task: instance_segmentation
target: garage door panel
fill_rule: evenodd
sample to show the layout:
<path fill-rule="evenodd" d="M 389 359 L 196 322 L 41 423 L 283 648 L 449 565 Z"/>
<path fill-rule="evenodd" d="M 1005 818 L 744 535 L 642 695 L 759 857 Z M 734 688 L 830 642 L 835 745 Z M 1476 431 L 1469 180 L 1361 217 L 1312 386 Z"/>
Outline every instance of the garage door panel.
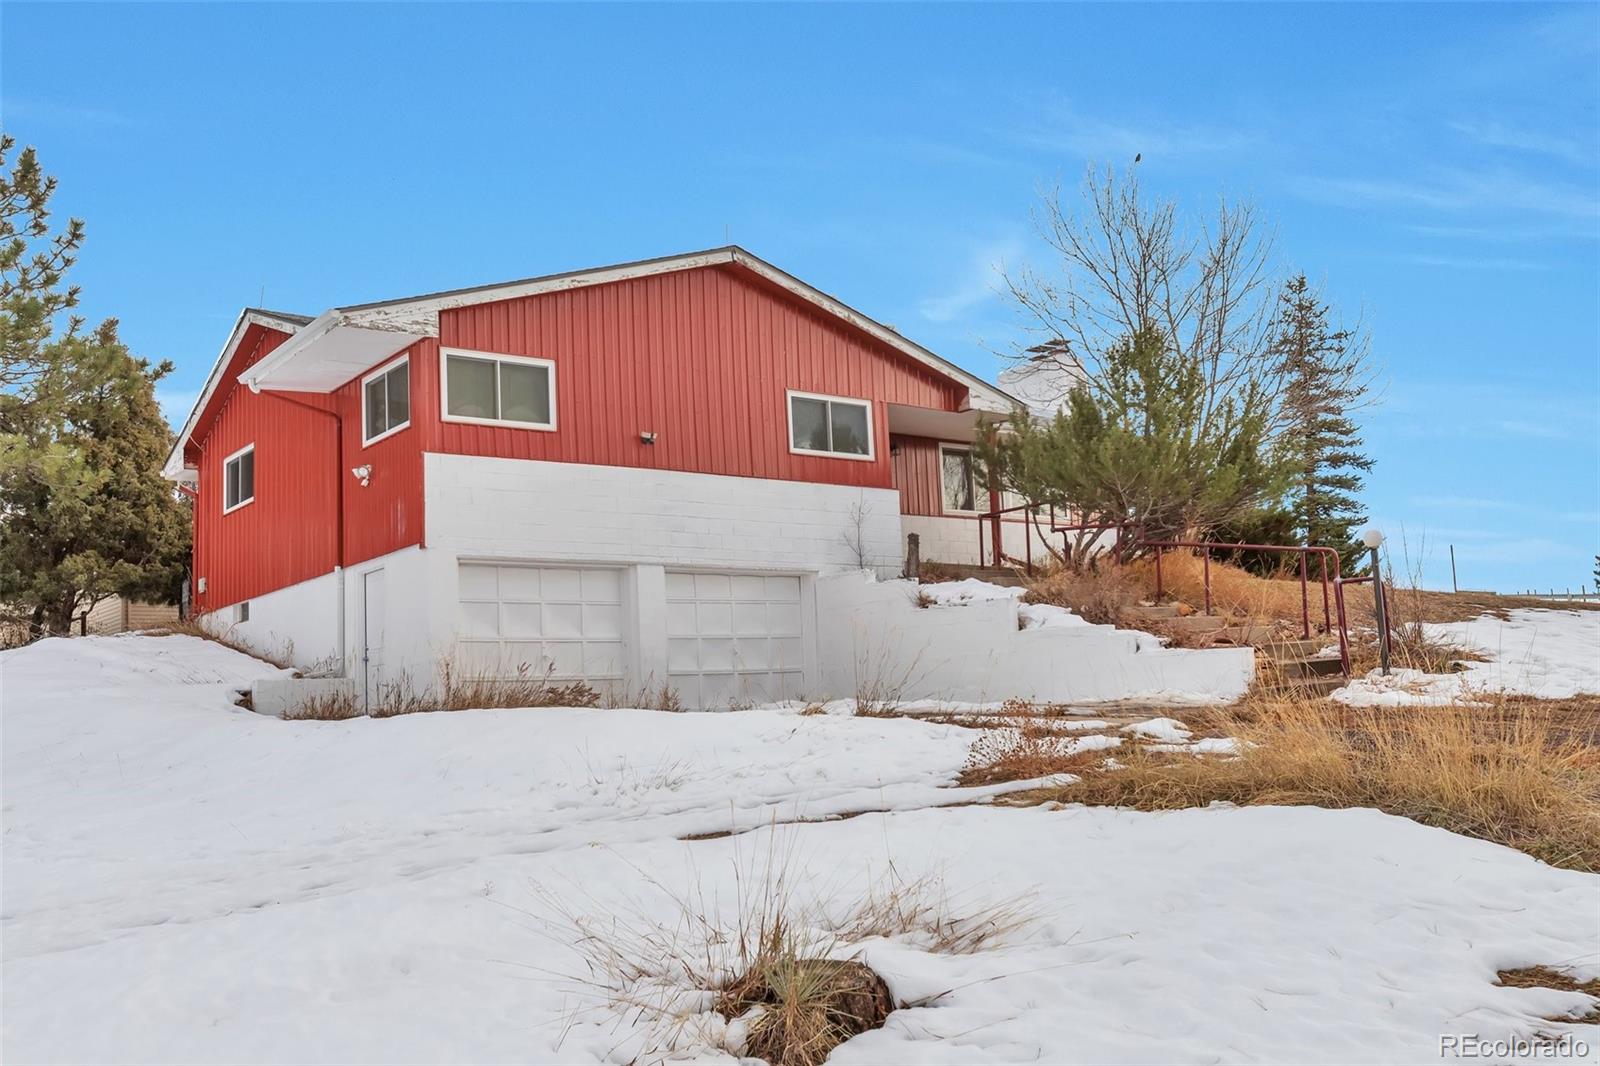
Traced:
<path fill-rule="evenodd" d="M 540 570 L 523 567 L 501 567 L 498 574 L 498 588 L 499 596 L 502 600 L 523 601 L 538 601 L 541 597 Z"/>
<path fill-rule="evenodd" d="M 666 593 L 669 601 L 679 600 L 692 601 L 695 596 L 695 574 L 687 572 L 667 572 L 666 577 Z"/>
<path fill-rule="evenodd" d="M 581 574 L 579 570 L 546 568 L 540 572 L 541 590 L 541 598 L 545 600 L 565 600 L 576 601 L 582 598 Z"/>
<path fill-rule="evenodd" d="M 587 677 L 597 677 L 620 676 L 624 669 L 625 665 L 621 658 L 621 648 L 620 644 L 586 642 L 582 647 L 583 674 Z"/>
<path fill-rule="evenodd" d="M 499 637 L 499 606 L 494 603 L 463 603 L 461 612 L 462 636 L 468 638 Z"/>
<path fill-rule="evenodd" d="M 803 639 L 799 637 L 774 639 L 771 643 L 772 667 L 796 671 L 804 667 Z"/>
<path fill-rule="evenodd" d="M 674 638 L 668 640 L 668 672 L 691 674 L 699 671 L 699 641 L 695 638 Z"/>
<path fill-rule="evenodd" d="M 500 605 L 501 635 L 510 638 L 520 638 L 539 637 L 543 635 L 541 604 L 535 603 L 507 602 Z"/>
<path fill-rule="evenodd" d="M 798 637 L 802 632 L 801 610 L 798 603 L 779 602 L 769 604 L 767 614 L 770 633 L 775 636 Z"/>
<path fill-rule="evenodd" d="M 613 603 L 585 603 L 582 607 L 582 632 L 586 639 L 620 640 L 623 634 L 623 619 L 621 605 Z"/>
<path fill-rule="evenodd" d="M 482 565 L 462 565 L 460 569 L 460 598 L 464 600 L 495 600 L 497 596 L 497 575 L 495 567 Z"/>
<path fill-rule="evenodd" d="M 579 638 L 583 637 L 583 605 L 579 603 L 551 603 L 547 602 L 542 605 L 542 635 L 549 639 Z"/>
<path fill-rule="evenodd" d="M 768 607 L 763 601 L 753 603 L 735 603 L 733 613 L 733 633 L 738 636 L 762 636 L 768 633 Z"/>
<path fill-rule="evenodd" d="M 765 590 L 766 584 L 765 578 L 758 575 L 736 575 L 731 578 L 731 597 L 740 600 L 762 600 L 766 598 Z"/>
<path fill-rule="evenodd" d="M 692 637 L 697 633 L 695 604 L 691 602 L 673 602 L 669 600 L 667 607 L 667 630 L 669 637 Z"/>
<path fill-rule="evenodd" d="M 728 603 L 710 603 L 700 602 L 696 608 L 697 633 L 703 636 L 714 635 L 732 635 L 732 605 Z"/>
<path fill-rule="evenodd" d="M 718 574 L 696 574 L 694 578 L 696 596 L 701 599 L 726 599 L 730 596 L 731 580 L 728 575 Z"/>
<path fill-rule="evenodd" d="M 614 570 L 591 570 L 581 571 L 580 582 L 583 600 L 591 602 L 621 603 L 621 572 Z"/>
<path fill-rule="evenodd" d="M 770 600 L 798 603 L 800 599 L 800 578 L 792 576 L 769 576 L 764 579 L 765 589 L 765 596 Z"/>

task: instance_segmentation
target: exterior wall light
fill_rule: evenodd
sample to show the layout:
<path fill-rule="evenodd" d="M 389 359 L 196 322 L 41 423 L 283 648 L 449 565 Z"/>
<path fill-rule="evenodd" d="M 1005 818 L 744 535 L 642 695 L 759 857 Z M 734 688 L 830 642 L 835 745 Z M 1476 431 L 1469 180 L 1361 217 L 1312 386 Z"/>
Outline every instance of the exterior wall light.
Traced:
<path fill-rule="evenodd" d="M 367 487 L 370 481 L 372 474 L 372 466 L 369 464 L 352 468 L 351 473 L 359 482 L 362 487 Z"/>

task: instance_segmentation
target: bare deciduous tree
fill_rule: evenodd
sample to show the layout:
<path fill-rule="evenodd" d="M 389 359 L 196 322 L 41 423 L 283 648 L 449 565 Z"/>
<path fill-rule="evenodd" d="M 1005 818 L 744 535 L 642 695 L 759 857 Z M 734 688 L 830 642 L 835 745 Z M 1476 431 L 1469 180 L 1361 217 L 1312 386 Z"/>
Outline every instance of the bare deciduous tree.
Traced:
<path fill-rule="evenodd" d="M 1211 223 L 1196 232 L 1185 231 L 1174 201 L 1154 201 L 1142 195 L 1136 174 L 1089 170 L 1083 185 L 1080 212 L 1065 204 L 1059 186 L 1049 191 L 1034 216 L 1041 236 L 1059 257 L 1048 272 L 1027 268 L 1005 275 L 1005 287 L 1045 342 L 1025 353 L 1031 361 L 1054 360 L 1065 380 L 1081 377 L 1092 391 L 1104 387 L 1105 353 L 1143 329 L 1158 329 L 1182 361 L 1199 364 L 1206 380 L 1202 425 L 1222 416 L 1232 401 L 1251 389 L 1277 396 L 1271 341 L 1273 279 L 1268 268 L 1273 239 L 1252 205 L 1221 202 Z"/>

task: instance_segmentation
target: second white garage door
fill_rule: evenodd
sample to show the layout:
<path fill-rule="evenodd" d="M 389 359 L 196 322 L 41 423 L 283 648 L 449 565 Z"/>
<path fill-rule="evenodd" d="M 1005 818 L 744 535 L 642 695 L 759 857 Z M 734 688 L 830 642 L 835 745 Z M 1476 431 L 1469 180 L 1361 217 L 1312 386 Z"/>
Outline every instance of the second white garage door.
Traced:
<path fill-rule="evenodd" d="M 669 681 L 686 707 L 715 708 L 801 697 L 804 684 L 804 640 L 800 576 L 667 571 L 666 576 Z"/>

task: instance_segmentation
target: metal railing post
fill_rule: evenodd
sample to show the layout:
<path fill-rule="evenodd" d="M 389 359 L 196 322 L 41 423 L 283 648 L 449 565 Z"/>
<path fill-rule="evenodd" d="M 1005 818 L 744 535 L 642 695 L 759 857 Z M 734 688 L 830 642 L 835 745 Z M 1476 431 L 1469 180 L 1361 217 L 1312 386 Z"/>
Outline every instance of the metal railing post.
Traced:
<path fill-rule="evenodd" d="M 1163 549 L 1158 546 L 1155 550 L 1154 564 L 1155 578 L 1155 597 L 1158 604 L 1162 600 L 1164 593 L 1162 563 Z"/>
<path fill-rule="evenodd" d="M 1212 612 L 1212 595 L 1210 573 L 1210 546 L 1203 548 L 1205 614 L 1209 616 Z"/>
<path fill-rule="evenodd" d="M 1302 639 L 1310 639 L 1309 612 L 1308 564 L 1306 550 L 1298 553 L 1299 559 L 1300 580 L 1302 588 Z"/>

